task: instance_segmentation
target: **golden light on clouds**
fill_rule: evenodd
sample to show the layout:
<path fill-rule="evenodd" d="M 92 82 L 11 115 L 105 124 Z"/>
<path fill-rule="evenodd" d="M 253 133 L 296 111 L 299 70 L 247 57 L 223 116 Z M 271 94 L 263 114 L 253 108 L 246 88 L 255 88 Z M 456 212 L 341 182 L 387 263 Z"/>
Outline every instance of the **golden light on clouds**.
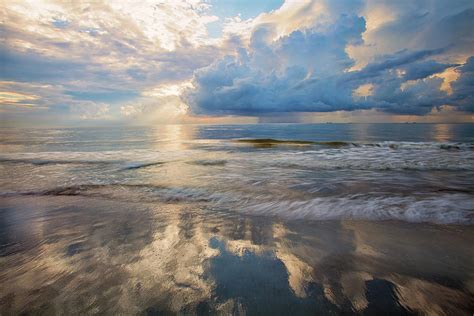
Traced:
<path fill-rule="evenodd" d="M 459 111 L 454 107 L 445 105 L 434 109 L 429 113 L 425 115 L 407 115 L 387 113 L 373 109 L 367 110 L 343 111 L 328 112 L 302 113 L 299 120 L 303 123 L 324 123 L 328 122 L 337 123 L 371 123 L 375 122 L 384 123 L 411 123 L 415 122 L 420 123 L 437 123 L 441 122 L 452 123 L 470 123 L 474 122 L 474 115 L 466 112 Z"/>
<path fill-rule="evenodd" d="M 450 95 L 451 95 L 453 91 L 452 90 L 451 83 L 457 80 L 460 76 L 458 72 L 453 68 L 448 68 L 442 73 L 435 75 L 438 77 L 442 78 L 443 82 L 441 86 L 441 90 L 444 91 Z"/>
<path fill-rule="evenodd" d="M 181 96 L 183 92 L 187 89 L 192 88 L 193 86 L 191 81 L 183 81 L 183 82 L 171 84 L 163 84 L 152 88 L 143 92 L 142 95 L 148 97 L 156 97 L 177 96 Z"/>
<path fill-rule="evenodd" d="M 22 94 L 17 92 L 5 91 L 0 91 L 0 102 L 3 103 L 17 103 L 21 101 L 28 100 L 34 100 L 38 98 L 37 96 L 31 95 Z"/>
<path fill-rule="evenodd" d="M 373 93 L 374 85 L 372 84 L 365 84 L 358 87 L 358 88 L 354 90 L 353 95 L 353 96 L 358 97 L 364 97 L 371 96 Z"/>
<path fill-rule="evenodd" d="M 368 5 L 365 11 L 366 23 L 366 31 L 364 34 L 364 36 L 385 24 L 389 23 L 396 20 L 395 12 L 382 3 L 378 1 L 370 1 L 372 5 Z"/>
<path fill-rule="evenodd" d="M 34 95 L 29 95 L 11 91 L 0 91 L 0 106 L 11 106 L 27 108 L 43 108 L 45 107 L 40 107 L 33 103 L 27 101 L 33 101 L 38 99 L 38 97 Z"/>

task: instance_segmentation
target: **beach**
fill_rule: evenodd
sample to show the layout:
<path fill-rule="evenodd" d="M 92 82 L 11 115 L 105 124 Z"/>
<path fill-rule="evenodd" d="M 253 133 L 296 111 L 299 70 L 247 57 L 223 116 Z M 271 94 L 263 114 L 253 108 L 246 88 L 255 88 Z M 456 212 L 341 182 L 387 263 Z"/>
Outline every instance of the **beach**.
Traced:
<path fill-rule="evenodd" d="M 2 130 L 0 162 L 1 190 L 0 202 L 1 281 L 0 310 L 1 315 L 30 314 L 138 314 L 145 315 L 180 314 L 303 315 L 318 314 L 331 315 L 350 314 L 373 315 L 388 314 L 471 315 L 473 308 L 474 279 L 473 220 L 474 155 L 472 125 L 347 125 L 343 124 L 297 125 L 268 124 L 256 126 L 171 126 L 152 128 L 27 130 L 21 133 Z"/>
<path fill-rule="evenodd" d="M 2 254 L 2 284 L 10 284 L 1 290 L 3 314 L 14 314 L 25 312 L 36 314 L 152 314 L 185 312 L 201 314 L 211 313 L 284 314 L 337 314 L 346 313 L 377 314 L 391 312 L 398 314 L 468 314 L 472 307 L 474 252 L 472 246 L 474 232 L 470 226 L 446 226 L 397 222 L 351 221 L 290 222 L 281 220 L 209 211 L 196 205 L 116 202 L 78 197 L 29 197 L 20 199 L 2 198 L 3 233 L 11 247 Z"/>

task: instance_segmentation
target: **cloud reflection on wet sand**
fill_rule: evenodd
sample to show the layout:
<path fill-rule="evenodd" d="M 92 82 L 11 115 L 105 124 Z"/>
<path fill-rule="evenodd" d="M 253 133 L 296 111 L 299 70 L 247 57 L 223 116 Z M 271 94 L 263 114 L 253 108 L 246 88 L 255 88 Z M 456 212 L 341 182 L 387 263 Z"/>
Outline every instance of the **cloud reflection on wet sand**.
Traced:
<path fill-rule="evenodd" d="M 473 306 L 473 232 L 470 226 L 443 226 L 420 224 L 350 221 L 292 222 L 207 209 L 198 203 L 126 203 L 72 196 L 1 198 L 1 262 L 0 283 L 10 285 L 0 289 L 0 314 L 36 313 L 41 314 L 141 314 L 188 312 L 192 313 L 253 314 L 323 313 L 327 314 L 350 313 L 376 314 L 385 311 L 403 314 L 415 313 L 468 315 Z"/>

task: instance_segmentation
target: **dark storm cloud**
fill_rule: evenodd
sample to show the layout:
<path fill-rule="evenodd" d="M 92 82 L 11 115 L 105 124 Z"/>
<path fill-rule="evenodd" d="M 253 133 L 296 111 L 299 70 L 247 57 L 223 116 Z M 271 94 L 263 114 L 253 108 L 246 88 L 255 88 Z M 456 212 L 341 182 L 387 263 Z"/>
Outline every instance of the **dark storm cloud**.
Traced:
<path fill-rule="evenodd" d="M 470 112 L 474 112 L 474 56 L 471 56 L 463 66 L 459 68 L 460 78 L 454 82 L 452 86 L 453 91 L 452 98 L 452 102 L 458 104 L 461 109 Z"/>
<path fill-rule="evenodd" d="M 429 61 L 424 61 L 412 64 L 402 69 L 406 72 L 403 76 L 405 80 L 417 80 L 425 78 L 437 73 L 443 72 L 445 69 L 457 66 L 460 66 L 457 64 L 444 64 L 431 60 L 427 60 Z"/>

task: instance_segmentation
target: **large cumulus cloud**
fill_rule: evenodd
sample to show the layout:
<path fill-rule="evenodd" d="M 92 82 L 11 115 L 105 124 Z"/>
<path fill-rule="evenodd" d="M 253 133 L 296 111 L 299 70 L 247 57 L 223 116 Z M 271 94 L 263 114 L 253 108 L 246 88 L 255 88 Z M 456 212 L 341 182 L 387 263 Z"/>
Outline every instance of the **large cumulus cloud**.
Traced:
<path fill-rule="evenodd" d="M 405 49 L 400 39 L 398 50 L 390 53 L 374 54 L 370 62 L 360 69 L 353 69 L 356 62 L 348 53 L 348 47 L 366 46 L 364 39 L 367 35 L 365 18 L 356 14 L 341 14 L 324 25 L 315 23 L 310 27 L 292 32 L 285 36 L 274 36 L 278 27 L 270 23 L 260 25 L 254 29 L 248 46 L 241 47 L 237 54 L 219 59 L 209 66 L 196 71 L 194 75 L 194 89 L 188 90 L 184 98 L 194 113 L 212 115 L 243 115 L 260 116 L 270 113 L 305 112 L 326 112 L 342 110 L 376 109 L 391 113 L 423 115 L 442 105 L 451 105 L 459 109 L 472 111 L 472 81 L 471 58 L 464 64 L 450 61 L 450 56 L 472 53 L 471 40 L 467 37 L 465 28 L 472 10 L 468 9 L 461 12 L 455 12 L 450 16 L 442 16 L 442 12 L 436 12 L 439 21 L 432 23 L 436 28 L 444 24 L 443 42 L 427 38 L 434 31 L 424 29 L 418 46 L 411 42 Z M 444 89 L 442 75 L 447 69 L 459 73 L 459 78 L 451 85 L 452 91 Z M 358 88 L 365 85 L 370 87 L 370 92 L 362 95 L 356 93 Z M 397 23 L 392 22 L 378 31 L 394 28 Z M 416 31 L 410 30 L 410 35 Z"/>
<path fill-rule="evenodd" d="M 365 19 L 354 16 L 343 16 L 325 32 L 296 31 L 274 42 L 269 41 L 273 26 L 269 24 L 260 26 L 254 32 L 248 49 L 241 49 L 237 57 L 228 56 L 195 73 L 194 82 L 196 89 L 188 93 L 186 100 L 197 113 L 216 114 L 255 114 L 269 112 L 329 111 L 337 104 L 344 108 L 352 98 L 352 90 L 346 89 L 337 93 L 332 93 L 340 84 L 339 80 L 344 71 L 354 64 L 345 51 L 346 44 L 361 41 L 361 35 L 365 29 Z M 357 83 L 346 82 L 346 85 L 356 87 Z"/>

